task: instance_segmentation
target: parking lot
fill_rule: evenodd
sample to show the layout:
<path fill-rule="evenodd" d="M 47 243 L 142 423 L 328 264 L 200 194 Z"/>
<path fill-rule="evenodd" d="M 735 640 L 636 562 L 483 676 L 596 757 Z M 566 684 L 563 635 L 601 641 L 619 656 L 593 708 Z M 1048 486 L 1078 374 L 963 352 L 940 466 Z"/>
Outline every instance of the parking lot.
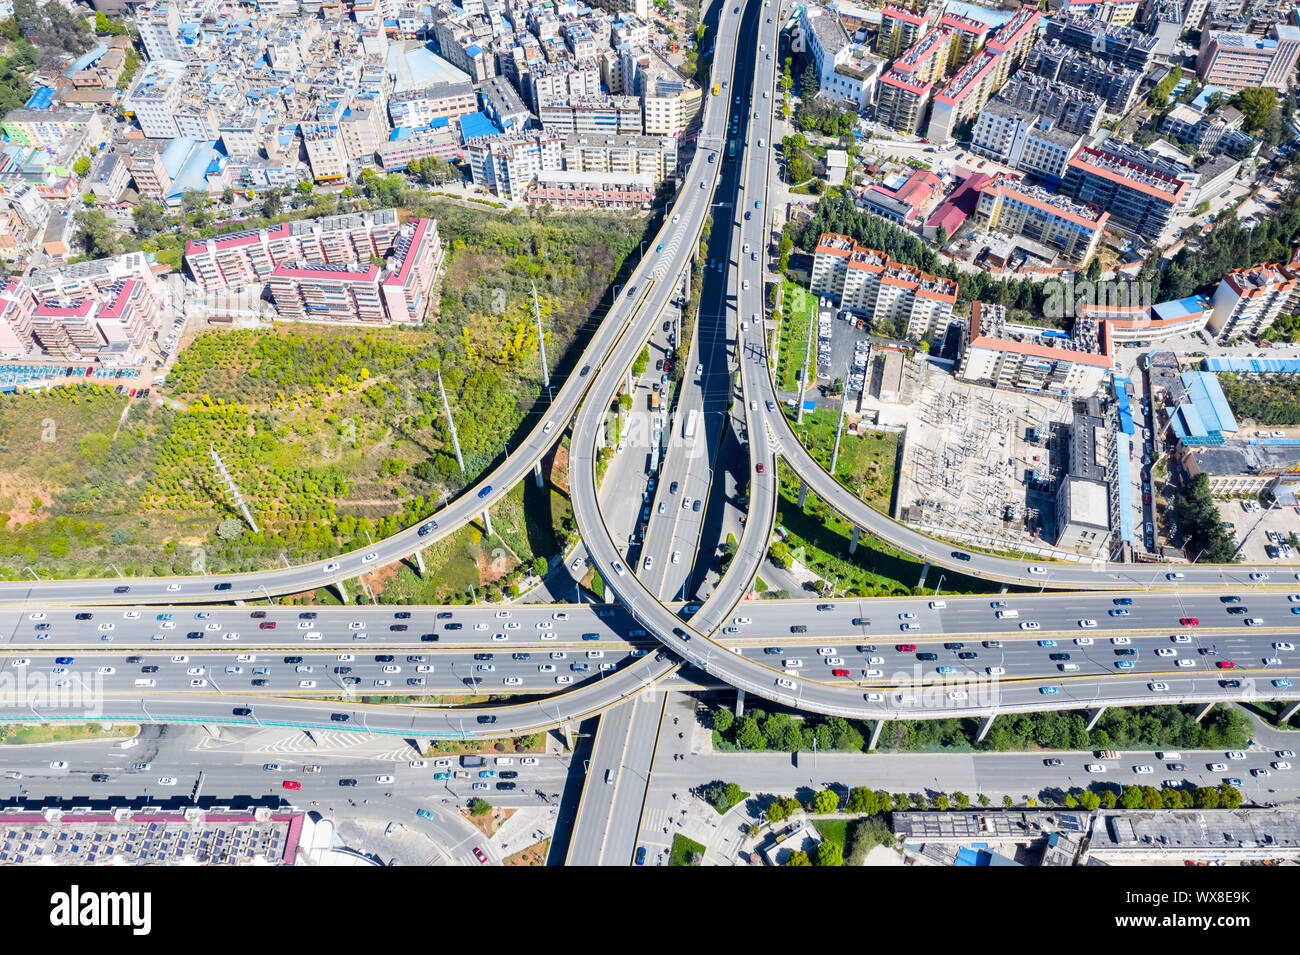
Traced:
<path fill-rule="evenodd" d="M 1300 535 L 1300 515 L 1291 507 L 1266 508 L 1253 501 L 1220 501 L 1215 502 L 1221 518 L 1236 542 L 1246 539 L 1239 555 L 1240 562 L 1275 562 L 1281 564 L 1296 562 L 1299 551 L 1288 539 L 1294 535 Z M 1277 536 L 1270 541 L 1269 532 Z"/>

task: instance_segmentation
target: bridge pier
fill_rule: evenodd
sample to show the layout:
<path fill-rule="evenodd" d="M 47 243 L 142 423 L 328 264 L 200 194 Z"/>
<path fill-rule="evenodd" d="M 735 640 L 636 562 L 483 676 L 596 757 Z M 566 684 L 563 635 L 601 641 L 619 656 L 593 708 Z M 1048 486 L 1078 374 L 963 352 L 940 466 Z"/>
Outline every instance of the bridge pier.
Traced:
<path fill-rule="evenodd" d="M 1198 723 L 1208 714 L 1215 704 L 1214 702 L 1206 702 L 1197 713 L 1195 719 Z"/>
<path fill-rule="evenodd" d="M 1000 593 L 1004 594 L 1008 592 L 1009 584 L 1003 583 L 1001 587 Z"/>
<path fill-rule="evenodd" d="M 485 508 L 482 514 L 482 516 L 485 528 L 485 536 L 488 537 L 492 536 L 493 532 L 489 511 Z"/>
<path fill-rule="evenodd" d="M 923 566 L 916 586 L 921 587 L 925 585 L 926 579 L 930 568 L 930 564 L 927 560 Z"/>
<path fill-rule="evenodd" d="M 539 489 L 543 487 L 543 473 L 540 459 L 534 463 L 533 470 L 536 485 Z"/>
<path fill-rule="evenodd" d="M 809 488 L 807 482 L 801 479 L 801 483 L 798 500 L 798 505 L 800 509 L 804 509 L 805 502 Z"/>
<path fill-rule="evenodd" d="M 560 729 L 564 737 L 566 747 L 571 753 L 573 749 L 573 732 L 571 723 L 566 722 L 561 725 Z"/>
<path fill-rule="evenodd" d="M 743 688 L 737 690 L 737 695 L 734 715 L 738 720 L 742 717 L 744 712 L 745 692 Z"/>
<path fill-rule="evenodd" d="M 338 580 L 335 585 L 340 595 L 341 601 L 344 605 L 349 604 L 349 599 L 342 580 Z"/>
<path fill-rule="evenodd" d="M 854 554 L 856 551 L 861 531 L 861 527 L 855 526 L 853 530 L 849 551 L 850 554 Z"/>
<path fill-rule="evenodd" d="M 981 742 L 984 740 L 992 726 L 997 714 L 993 713 L 984 718 L 977 736 L 977 742 Z"/>
<path fill-rule="evenodd" d="M 1108 707 L 1102 706 L 1089 711 L 1088 720 L 1086 726 L 1086 731 L 1091 732 Z"/>
<path fill-rule="evenodd" d="M 1279 722 L 1283 724 L 1287 724 L 1300 708 L 1300 700 L 1297 700 L 1281 712 L 1279 716 Z"/>
<path fill-rule="evenodd" d="M 886 720 L 882 719 L 877 719 L 874 724 L 869 742 L 868 749 L 873 750 L 877 749 L 878 742 L 885 724 Z"/>
<path fill-rule="evenodd" d="M 423 576 L 426 572 L 421 549 L 415 551 L 413 555 L 420 573 Z"/>

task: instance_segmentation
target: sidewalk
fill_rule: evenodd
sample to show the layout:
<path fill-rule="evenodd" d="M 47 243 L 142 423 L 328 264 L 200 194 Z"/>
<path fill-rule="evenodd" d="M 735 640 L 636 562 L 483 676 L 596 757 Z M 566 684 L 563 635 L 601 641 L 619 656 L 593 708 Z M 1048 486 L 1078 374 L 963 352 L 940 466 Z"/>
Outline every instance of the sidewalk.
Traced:
<path fill-rule="evenodd" d="M 496 832 L 490 841 L 504 859 L 553 835 L 557 812 L 557 808 L 535 807 L 524 807 L 517 810 Z"/>

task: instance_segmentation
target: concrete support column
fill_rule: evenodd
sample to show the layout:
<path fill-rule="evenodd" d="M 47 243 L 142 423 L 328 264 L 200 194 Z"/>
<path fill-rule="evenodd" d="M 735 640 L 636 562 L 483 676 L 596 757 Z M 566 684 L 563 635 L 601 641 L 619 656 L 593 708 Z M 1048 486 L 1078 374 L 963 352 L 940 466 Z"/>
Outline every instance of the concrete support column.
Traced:
<path fill-rule="evenodd" d="M 849 551 L 850 554 L 855 554 L 861 531 L 860 526 L 855 526 L 853 530 Z"/>
<path fill-rule="evenodd" d="M 560 728 L 564 736 L 566 747 L 571 753 L 573 749 L 573 736 L 572 725 L 566 721 Z"/>
<path fill-rule="evenodd" d="M 415 551 L 413 555 L 420 573 L 423 576 L 426 572 L 422 554 L 423 554 L 422 548 L 419 550 Z"/>
<path fill-rule="evenodd" d="M 1108 707 L 1102 706 L 1089 711 L 1088 720 L 1086 726 L 1086 730 L 1091 732 Z"/>
<path fill-rule="evenodd" d="M 799 495 L 798 500 L 798 505 L 800 509 L 804 508 L 806 498 L 809 488 L 806 481 L 801 480 Z"/>
<path fill-rule="evenodd" d="M 1283 710 L 1279 717 L 1279 722 L 1283 724 L 1288 723 L 1300 708 L 1300 701 L 1299 699 Z"/>
<path fill-rule="evenodd" d="M 349 599 L 342 580 L 338 580 L 335 585 L 340 595 L 341 601 L 344 605 L 349 604 Z"/>
<path fill-rule="evenodd" d="M 744 715 L 745 690 L 743 688 L 737 690 L 737 695 L 734 715 L 738 720 Z"/>
<path fill-rule="evenodd" d="M 916 586 L 920 587 L 924 586 L 930 567 L 930 563 L 927 561 L 923 566 Z"/>
<path fill-rule="evenodd" d="M 989 714 L 982 722 L 977 738 L 977 742 L 982 742 L 985 738 L 991 728 L 996 717 L 996 714 Z"/>
<path fill-rule="evenodd" d="M 1206 702 L 1197 713 L 1195 718 L 1198 723 L 1208 714 L 1215 704 L 1214 702 Z"/>
<path fill-rule="evenodd" d="M 543 488 L 543 475 L 541 461 L 539 460 L 533 465 L 533 471 L 537 488 Z"/>
<path fill-rule="evenodd" d="M 879 719 L 875 721 L 869 743 L 869 750 L 873 750 L 877 749 L 878 742 L 885 724 L 886 720 Z"/>
<path fill-rule="evenodd" d="M 1000 593 L 1004 594 L 1008 592 L 1009 584 L 1003 583 L 1001 587 Z"/>
<path fill-rule="evenodd" d="M 489 511 L 486 509 L 482 512 L 482 516 L 485 528 L 485 536 L 490 537 L 493 533 Z"/>

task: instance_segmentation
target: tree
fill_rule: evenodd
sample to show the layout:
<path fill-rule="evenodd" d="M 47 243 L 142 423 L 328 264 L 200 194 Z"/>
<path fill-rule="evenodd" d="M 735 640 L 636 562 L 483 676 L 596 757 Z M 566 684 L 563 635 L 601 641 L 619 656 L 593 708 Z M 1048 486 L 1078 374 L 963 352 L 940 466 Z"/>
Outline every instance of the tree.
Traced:
<path fill-rule="evenodd" d="M 73 170 L 76 175 L 83 178 L 89 173 L 91 166 L 91 160 L 89 156 L 83 156 L 74 161 Z"/>
<path fill-rule="evenodd" d="M 1236 788 L 1226 783 L 1224 783 L 1219 786 L 1218 792 L 1219 796 L 1219 803 L 1222 808 L 1229 809 L 1234 809 L 1239 808 L 1243 800 L 1240 791 Z"/>
<path fill-rule="evenodd" d="M 1133 810 L 1141 807 L 1143 799 L 1141 790 L 1137 786 L 1127 785 L 1123 787 L 1120 797 L 1120 804 L 1124 809 Z"/>
<path fill-rule="evenodd" d="M 269 219 L 275 217 L 280 213 L 282 206 L 282 196 L 281 191 L 277 188 L 273 188 L 264 195 L 261 205 L 261 212 L 262 216 Z"/>
<path fill-rule="evenodd" d="M 713 711 L 712 718 L 712 728 L 719 733 L 725 733 L 733 724 L 734 720 L 734 716 L 731 710 L 724 707 L 719 707 Z"/>
<path fill-rule="evenodd" d="M 240 539 L 244 533 L 244 524 L 240 521 L 232 517 L 224 518 L 218 525 L 216 532 L 218 537 L 227 541 L 235 541 Z"/>
<path fill-rule="evenodd" d="M 812 864 L 807 854 L 801 850 L 794 850 L 787 857 L 784 865 L 788 867 L 811 867 Z"/>
<path fill-rule="evenodd" d="M 817 866 L 822 867 L 843 866 L 843 847 L 837 842 L 824 838 L 817 848 Z"/>
<path fill-rule="evenodd" d="M 132 211 L 132 217 L 136 233 L 142 238 L 148 238 L 163 230 L 165 220 L 163 208 L 156 203 L 143 199 Z"/>
<path fill-rule="evenodd" d="M 970 804 L 970 798 L 965 792 L 955 792 L 952 796 L 952 800 L 957 809 L 962 810 L 968 809 Z"/>
<path fill-rule="evenodd" d="M 187 189 L 182 194 L 181 200 L 184 213 L 189 216 L 194 228 L 202 228 L 209 224 L 211 220 L 208 210 L 209 198 L 206 192 L 200 189 Z"/>
<path fill-rule="evenodd" d="M 791 797 L 778 797 L 767 807 L 766 818 L 770 823 L 775 824 L 782 822 L 790 817 L 793 813 L 801 808 L 797 800 Z"/>
<path fill-rule="evenodd" d="M 223 189 L 222 196 L 222 201 L 227 205 L 232 205 L 236 200 L 236 194 L 234 189 L 228 186 Z"/>
<path fill-rule="evenodd" d="M 532 573 L 536 576 L 541 577 L 545 575 L 548 569 L 549 565 L 547 558 L 543 556 L 539 556 L 533 559 L 531 567 Z"/>
<path fill-rule="evenodd" d="M 817 792 L 809 806 L 810 811 L 820 814 L 826 814 L 835 813 L 839 806 L 839 796 L 832 790 L 828 788 Z"/>
<path fill-rule="evenodd" d="M 876 793 L 867 787 L 852 787 L 849 792 L 846 809 L 849 813 L 875 814 L 880 811 Z"/>
<path fill-rule="evenodd" d="M 1079 796 L 1079 804 L 1086 810 L 1091 811 L 1095 811 L 1101 806 L 1101 799 L 1098 794 L 1092 791 L 1086 791 Z"/>
<path fill-rule="evenodd" d="M 1277 105 L 1277 93 L 1274 89 L 1248 88 L 1239 91 L 1231 97 L 1230 102 L 1243 116 L 1243 125 L 1246 131 L 1252 133 L 1261 130 L 1265 127 Z"/>
<path fill-rule="evenodd" d="M 472 815 L 477 817 L 485 815 L 493 809 L 490 804 L 485 800 L 481 798 L 474 798 L 470 803 L 469 808 Z"/>
<path fill-rule="evenodd" d="M 92 258 L 105 258 L 117 254 L 118 244 L 115 226 L 103 211 L 94 209 L 85 209 L 77 212 L 74 217 L 74 242 Z"/>

